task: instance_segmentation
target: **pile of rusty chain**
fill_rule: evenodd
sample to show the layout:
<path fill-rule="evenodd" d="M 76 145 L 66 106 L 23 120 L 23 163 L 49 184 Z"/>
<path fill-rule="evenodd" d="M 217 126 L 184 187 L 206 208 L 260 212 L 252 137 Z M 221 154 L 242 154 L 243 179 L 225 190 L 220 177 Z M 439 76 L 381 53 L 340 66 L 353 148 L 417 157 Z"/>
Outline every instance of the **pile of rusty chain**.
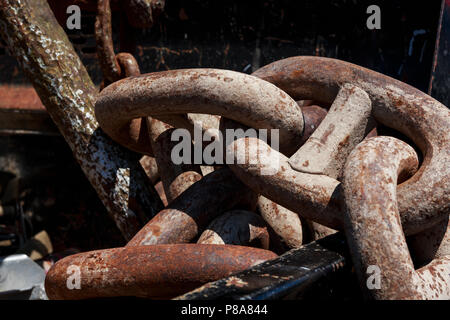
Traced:
<path fill-rule="evenodd" d="M 294 57 L 269 64 L 251 75 L 216 69 L 191 69 L 152 73 L 120 80 L 108 86 L 99 94 L 96 104 L 96 116 L 102 128 L 113 140 L 137 152 L 155 156 L 169 205 L 155 216 L 125 247 L 79 254 L 59 261 L 48 274 L 46 284 L 48 297 L 65 299 L 116 296 L 171 297 L 239 269 L 275 257 L 268 249 L 277 250 L 273 239 L 281 238 L 292 247 L 301 245 L 301 223 L 294 218 L 299 216 L 326 227 L 325 235 L 333 229 L 345 231 L 355 267 L 363 288 L 369 296 L 379 299 L 450 299 L 450 234 L 449 230 L 450 148 L 450 112 L 446 107 L 423 93 L 405 84 L 364 68 L 334 59 L 314 57 Z M 231 128 L 279 129 L 280 152 L 253 136 L 237 139 L 221 150 L 223 156 L 233 156 L 235 161 L 203 177 L 199 165 L 175 165 L 170 158 L 172 147 L 171 134 L 178 123 L 174 117 L 187 118 L 186 113 L 206 113 L 221 116 L 220 130 Z M 418 157 L 413 148 L 397 138 L 385 136 L 366 138 L 377 122 L 396 129 L 412 140 L 420 149 L 423 159 L 419 169 Z M 311 99 L 331 106 L 324 119 L 305 116 L 294 99 Z M 82 290 L 68 290 L 66 269 L 71 265 L 81 266 Z M 366 285 L 366 269 L 376 265 L 381 271 L 381 289 L 369 291 Z M 416 271 L 404 235 L 415 235 L 411 248 L 425 264 Z M 261 175 L 263 167 L 274 169 L 272 174 Z M 262 216 L 253 213 L 256 204 Z M 308 128 L 310 138 L 303 137 Z M 241 246 L 258 246 L 262 249 Z"/>
<path fill-rule="evenodd" d="M 276 257 L 282 241 L 291 248 L 302 245 L 302 218 L 307 219 L 317 239 L 336 230 L 344 230 L 362 288 L 369 297 L 380 299 L 450 299 L 450 235 L 449 231 L 450 183 L 450 112 L 445 106 L 423 93 L 405 84 L 364 68 L 334 59 L 313 57 L 295 57 L 274 62 L 250 75 L 218 69 L 191 69 L 160 72 L 137 76 L 139 70 L 131 54 L 123 59 L 112 50 L 112 42 L 102 47 L 109 56 L 104 56 L 105 87 L 96 98 L 95 115 L 103 131 L 118 143 L 134 151 L 155 157 L 168 205 L 149 221 L 124 247 L 83 253 L 64 258 L 53 266 L 46 278 L 46 294 L 53 299 L 76 299 L 100 297 L 131 296 L 151 298 L 170 298 L 222 277 Z M 200 165 L 175 165 L 171 159 L 172 133 L 176 128 L 185 128 L 192 132 L 196 129 L 193 113 L 220 116 L 220 125 L 210 121 L 203 129 L 213 139 L 220 139 L 217 130 L 254 128 L 279 130 L 279 150 L 256 138 L 246 137 L 237 139 L 217 151 L 224 158 L 235 161 L 219 168 L 219 163 L 201 163 L 215 166 L 213 172 L 205 175 Z M 418 147 L 423 158 L 419 167 L 419 157 L 413 148 L 395 137 L 366 137 L 377 123 L 393 128 L 405 135 Z M 366 272 L 370 266 L 377 266 L 381 272 L 380 289 L 370 291 L 366 285 Z M 109 1 L 99 1 L 97 28 L 108 28 Z M 74 267 L 78 269 L 79 286 L 68 286 L 69 276 Z M 319 105 L 330 106 L 327 114 L 319 106 L 308 106 L 305 100 L 318 101 Z M 408 248 L 404 235 L 412 237 Z M 409 251 L 414 254 L 415 266 Z M 254 213 L 257 207 L 261 215 Z"/>

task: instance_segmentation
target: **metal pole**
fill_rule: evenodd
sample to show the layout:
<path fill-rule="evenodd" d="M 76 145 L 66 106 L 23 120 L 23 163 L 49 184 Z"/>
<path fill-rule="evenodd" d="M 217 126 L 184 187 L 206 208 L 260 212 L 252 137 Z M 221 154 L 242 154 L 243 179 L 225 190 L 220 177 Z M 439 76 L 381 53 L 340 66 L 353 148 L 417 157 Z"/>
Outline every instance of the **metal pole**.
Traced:
<path fill-rule="evenodd" d="M 150 185 L 136 155 L 115 143 L 100 129 L 96 120 L 93 108 L 97 92 L 84 66 L 75 52 L 64 31 L 55 18 L 46 0 L 0 0 L 0 31 L 9 48 L 11 54 L 16 57 L 20 65 L 32 83 L 48 112 L 74 153 L 75 157 L 126 240 L 130 240 L 145 222 L 163 208 L 162 204 L 155 190 Z"/>

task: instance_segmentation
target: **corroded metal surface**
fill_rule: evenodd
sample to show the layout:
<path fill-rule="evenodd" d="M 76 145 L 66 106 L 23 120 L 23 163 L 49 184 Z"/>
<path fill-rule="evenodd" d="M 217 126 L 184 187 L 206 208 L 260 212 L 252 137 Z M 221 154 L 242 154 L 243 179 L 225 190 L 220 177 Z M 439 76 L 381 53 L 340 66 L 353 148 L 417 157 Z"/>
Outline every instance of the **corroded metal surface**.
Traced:
<path fill-rule="evenodd" d="M 153 157 L 148 156 L 144 156 L 140 159 L 140 163 L 145 171 L 150 180 L 152 184 L 156 184 L 157 183 L 159 178 L 160 178 L 156 161 L 157 160 Z"/>
<path fill-rule="evenodd" d="M 115 54 L 112 36 L 111 13 L 110 0 L 99 0 L 97 4 L 97 12 L 95 24 L 95 36 L 97 47 L 96 49 L 99 62 L 101 68 L 105 79 L 104 80 L 102 87 L 123 78 L 140 75 L 140 71 L 138 63 L 132 54 L 125 52 Z"/>
<path fill-rule="evenodd" d="M 261 249 L 238 246 L 220 245 L 180 244 L 176 245 L 159 245 L 118 248 L 94 251 L 69 256 L 57 262 L 48 272 L 45 282 L 46 293 L 50 299 L 84 299 L 100 297 L 117 297 L 132 296 L 150 298 L 169 298 L 193 289 L 207 282 L 216 280 L 277 257 L 273 252 Z M 70 275 L 75 268 L 79 268 L 80 289 L 69 289 L 67 283 L 71 282 Z"/>
<path fill-rule="evenodd" d="M 257 247 L 264 249 L 269 249 L 269 235 L 265 221 L 258 215 L 250 211 L 242 210 L 233 210 L 223 214 L 211 222 L 206 229 L 201 235 L 197 243 L 202 244 L 227 244 L 248 246 Z"/>
<path fill-rule="evenodd" d="M 258 209 L 263 217 L 273 229 L 284 241 L 288 247 L 292 248 L 299 247 L 303 241 L 303 231 L 308 227 L 313 240 L 317 240 L 335 232 L 334 230 L 321 225 L 315 222 L 306 220 L 302 222 L 300 218 L 297 214 L 262 196 L 258 199 Z M 327 114 L 327 109 L 314 104 L 311 100 L 296 101 L 301 107 L 304 118 L 304 132 L 299 144 L 303 145 L 315 131 L 319 126 Z"/>
<path fill-rule="evenodd" d="M 405 230 L 409 234 L 417 233 L 443 220 L 450 209 L 450 168 L 447 164 L 450 158 L 450 112 L 446 107 L 427 95 L 403 83 L 373 71 L 348 63 L 333 59 L 317 57 L 294 57 L 275 62 L 258 70 L 254 75 L 273 83 L 285 91 L 295 99 L 309 99 L 332 102 L 343 84 L 350 83 L 364 90 L 369 96 L 372 103 L 372 112 L 376 121 L 386 126 L 394 128 L 409 137 L 420 149 L 424 157 L 423 163 L 415 176 L 399 187 L 398 194 L 399 209 Z M 252 186 L 257 185 L 255 190 L 268 188 L 262 184 L 274 183 L 275 177 L 259 177 L 255 175 L 258 182 L 248 181 Z M 292 185 L 284 180 L 279 186 L 271 185 L 281 193 L 291 193 L 291 200 L 295 201 L 298 190 L 285 190 Z M 318 197 L 330 199 L 333 192 L 330 184 L 314 192 Z M 341 192 L 336 189 L 333 199 Z M 318 179 L 319 177 L 305 177 L 305 179 Z M 290 209 L 288 203 L 279 203 Z M 271 198 L 267 191 L 264 196 Z M 286 195 L 279 195 L 287 200 Z M 293 170 L 286 166 L 285 170 Z"/>
<path fill-rule="evenodd" d="M 112 37 L 111 17 L 110 0 L 98 0 L 97 5 L 97 12 L 95 24 L 95 35 L 97 46 L 97 54 L 99 63 L 106 81 L 111 83 L 121 79 L 121 69 L 115 55 Z"/>
<path fill-rule="evenodd" d="M 199 165 L 175 165 L 171 158 L 171 150 L 176 143 L 171 141 L 172 127 L 159 120 L 148 117 L 144 117 L 141 121 L 147 121 L 144 127 L 148 128 L 149 140 L 153 153 L 156 159 L 159 175 L 165 190 L 164 195 L 160 194 L 161 200 L 170 202 L 195 182 L 201 179 L 201 171 Z M 95 28 L 96 32 L 97 50 L 98 56 L 105 78 L 104 84 L 109 84 L 123 78 L 140 75 L 140 70 L 136 60 L 130 53 L 120 53 L 115 55 L 113 46 L 111 24 L 111 12 L 109 0 L 100 0 L 98 6 Z M 129 20 L 134 22 L 134 26 L 138 25 L 145 28 L 145 22 L 150 24 L 146 26 L 151 26 L 153 22 L 153 9 L 161 11 L 165 1 L 129 0 L 125 2 L 125 6 Z M 137 120 L 133 124 L 138 124 Z M 155 173 L 150 173 L 151 177 Z M 142 135 L 146 136 L 145 131 Z"/>
<path fill-rule="evenodd" d="M 289 158 L 274 150 L 267 144 L 256 138 L 240 138 L 227 147 L 227 152 L 235 154 L 235 164 L 229 165 L 234 174 L 253 190 L 307 219 L 312 220 L 334 229 L 342 229 L 342 210 L 340 200 L 343 196 L 339 181 L 324 175 L 317 175 L 304 173 L 293 170 L 288 162 Z M 269 172 L 274 172 L 274 174 L 261 176 L 262 167 Z M 235 149 L 245 151 L 241 153 L 229 151 Z"/>
<path fill-rule="evenodd" d="M 164 10 L 165 0 L 125 0 L 124 4 L 129 23 L 136 28 L 147 28 L 152 27 L 154 23 L 159 14 Z"/>
<path fill-rule="evenodd" d="M 344 84 L 341 88 L 328 113 L 319 126 L 305 143 L 290 159 L 289 162 L 293 169 L 302 172 L 316 174 L 323 174 L 336 179 L 339 177 L 348 155 L 351 151 L 367 134 L 373 128 L 370 121 L 371 107 L 371 102 L 368 96 L 364 91 L 353 85 L 349 84 Z"/>
<path fill-rule="evenodd" d="M 187 69 L 147 74 L 137 77 L 121 80 L 105 88 L 100 94 L 96 102 L 96 116 L 103 130 L 107 133 L 116 141 L 138 152 L 148 153 L 148 147 L 144 144 L 139 142 L 139 135 L 130 133 L 130 120 L 146 116 L 171 115 L 189 113 L 206 113 L 226 116 L 251 127 L 265 129 L 280 129 L 280 151 L 290 153 L 297 149 L 299 141 L 303 132 L 303 118 L 301 110 L 294 100 L 273 85 L 255 77 L 231 71 L 212 69 Z"/>
<path fill-rule="evenodd" d="M 135 156 L 116 144 L 99 129 L 93 110 L 93 106 L 97 92 L 64 32 L 55 19 L 46 1 L 38 0 L 8 1 L 0 3 L 0 31 L 8 46 L 33 84 L 48 112 L 69 145 L 81 167 L 126 239 L 130 239 L 148 219 L 162 208 L 162 204 L 153 188 L 147 186 L 145 182 L 147 178 Z"/>
<path fill-rule="evenodd" d="M 262 196 L 261 195 L 258 199 L 257 207 L 262 217 L 272 228 L 277 235 L 286 243 L 288 247 L 293 248 L 299 247 L 302 245 L 303 237 L 302 224 L 300 218 L 297 214 Z"/>
<path fill-rule="evenodd" d="M 195 124 L 186 112 L 208 112 L 232 118 L 238 125 L 269 129 L 281 129 L 281 153 L 258 141 L 255 153 L 248 151 L 236 156 L 238 163 L 250 159 L 264 160 L 256 166 L 245 164 L 231 167 L 240 179 L 251 178 L 246 183 L 256 190 L 273 199 L 311 219 L 314 230 L 318 222 L 341 229 L 346 225 L 353 245 L 362 243 L 373 250 L 362 249 L 363 255 L 368 256 L 370 251 L 400 250 L 400 263 L 410 278 L 399 276 L 399 270 L 387 270 L 391 286 L 378 294 L 390 297 L 393 292 L 402 298 L 440 298 L 449 296 L 448 283 L 438 282 L 449 270 L 448 192 L 449 172 L 445 166 L 449 159 L 449 115 L 439 103 L 411 88 L 363 68 L 328 59 L 300 57 L 277 62 L 256 72 L 263 80 L 234 72 L 212 69 L 190 69 L 140 76 L 136 60 L 129 54 L 114 55 L 111 37 L 109 2 L 100 0 L 98 4 L 97 35 L 103 35 L 101 46 L 108 83 L 129 76 L 133 78 L 111 85 L 100 96 L 96 111 L 102 126 L 113 139 L 136 151 L 155 155 L 169 200 L 175 200 L 169 207 L 161 211 L 131 240 L 126 248 L 111 249 L 72 257 L 86 262 L 83 276 L 89 279 L 81 297 L 137 295 L 156 298 L 174 295 L 165 291 L 166 285 L 158 282 L 164 293 L 140 291 L 158 272 L 145 273 L 141 265 L 156 268 L 145 259 L 169 260 L 173 269 L 160 270 L 160 279 L 179 285 L 184 264 L 179 265 L 173 260 L 183 255 L 174 245 L 161 254 L 159 244 L 193 241 L 208 224 L 220 214 L 236 207 L 254 209 L 256 194 L 237 179 L 228 168 L 216 171 L 201 180 L 200 166 L 192 166 L 178 174 L 169 157 L 168 135 L 159 146 L 155 142 L 171 129 L 160 120 L 192 130 Z M 404 145 L 389 145 L 395 159 L 379 157 L 379 149 L 372 155 L 392 171 L 379 171 L 389 182 L 383 191 L 389 196 L 377 202 L 374 211 L 381 211 L 385 221 L 393 222 L 394 226 L 376 228 L 372 235 L 384 237 L 394 230 L 395 246 L 379 246 L 375 240 L 368 244 L 355 230 L 362 224 L 365 232 L 374 226 L 366 215 L 361 218 L 350 198 L 358 193 L 351 188 L 360 187 L 352 181 L 365 177 L 356 170 L 340 185 L 341 169 L 349 152 L 368 133 L 371 104 L 375 118 L 383 124 L 397 128 L 417 143 L 424 156 L 424 162 L 418 173 L 399 188 L 400 214 L 395 205 L 397 174 L 402 179 L 416 172 L 417 162 L 410 147 L 406 152 Z M 78 112 L 66 111 L 51 113 L 87 174 L 93 171 L 91 181 L 95 185 L 110 167 L 104 158 L 106 150 L 121 151 L 116 147 L 104 147 L 107 140 L 100 129 L 101 142 L 88 148 L 98 140 L 97 125 L 92 112 L 92 98 L 95 93 L 89 78 L 75 68 L 75 78 L 81 73 L 80 79 L 72 81 L 68 87 L 58 76 L 69 78 L 68 73 L 54 72 L 48 67 L 47 74 L 34 81 L 42 96 L 47 93 L 50 106 L 57 110 L 61 101 L 82 111 Z M 112 161 L 121 176 L 95 187 L 110 209 L 121 209 L 114 217 L 127 238 L 146 217 L 144 211 L 151 201 L 152 211 L 158 204 L 144 187 L 142 169 L 138 173 L 138 184 L 134 192 L 147 191 L 138 202 L 131 191 L 135 173 L 123 167 L 124 161 Z M 289 159 L 283 153 L 290 156 L 305 141 L 307 120 L 290 95 L 296 99 L 313 99 L 331 105 L 331 110 L 316 132 L 296 154 Z M 425 239 L 423 260 L 436 258 L 428 265 L 415 272 L 404 239 L 399 216 L 403 220 L 406 233 L 423 232 L 414 239 Z M 54 44 L 64 47 L 52 57 L 50 49 L 45 50 L 50 56 L 36 57 L 29 51 L 22 61 L 31 76 L 39 75 L 35 70 L 44 70 L 44 66 L 58 64 L 61 55 L 71 52 L 64 40 Z M 145 23 L 153 23 L 151 4 L 164 6 L 164 1 L 128 0 L 125 4 L 139 26 L 140 16 L 147 17 Z M 226 238 L 235 217 L 229 213 L 214 220 L 209 228 L 224 231 L 221 240 L 226 243 L 235 241 Z M 56 268 L 48 278 L 51 289 L 58 288 L 67 295 L 67 274 Z M 265 248 L 269 246 L 267 229 L 261 224 L 250 233 L 249 240 L 239 239 L 239 243 L 250 243 L 257 238 Z M 12 16 L 27 9 L 16 7 L 10 12 L 2 6 L 2 17 L 11 25 L 21 19 Z M 53 43 L 33 26 L 38 45 L 33 50 L 51 47 Z M 371 193 L 377 186 L 364 186 L 363 201 L 380 200 Z M 20 55 L 30 43 L 18 36 L 16 54 Z M 230 277 L 226 285 L 246 287 L 242 278 Z M 262 166 L 273 166 L 277 173 L 261 178 Z M 53 19 L 47 7 L 37 15 L 45 22 Z M 195 261 L 194 273 L 198 273 L 212 263 Z M 254 147 L 256 139 L 237 140 L 228 151 L 247 142 Z M 344 194 L 350 209 L 351 223 L 343 219 L 347 209 L 343 204 Z M 363 169 L 375 173 L 378 164 L 370 163 Z M 123 206 L 110 203 L 118 192 Z M 382 139 L 367 139 L 357 150 Z M 201 243 L 221 233 L 217 232 L 200 238 Z M 127 206 L 138 207 L 139 218 Z M 117 190 L 116 184 L 124 184 L 130 188 Z M 129 157 L 131 163 L 137 164 L 137 158 Z M 345 109 L 346 114 L 336 113 L 337 109 Z M 38 0 L 29 0 L 25 3 L 37 4 Z M 216 253 L 225 247 L 216 245 Z M 193 251 L 202 251 L 201 246 L 196 246 Z M 130 257 L 136 262 L 128 266 Z M 12 43 L 7 30 L 5 36 Z M 352 112 L 360 112 L 353 119 Z M 351 159 L 355 162 L 371 160 Z M 58 121 L 61 114 L 67 118 Z M 280 89 L 264 80 L 275 83 Z M 131 268 L 131 278 L 126 274 Z M 385 256 L 380 254 L 381 264 Z"/>
<path fill-rule="evenodd" d="M 140 71 L 139 66 L 136 60 L 132 54 L 124 52 L 120 52 L 122 53 L 118 53 L 115 57 L 120 67 L 121 73 L 120 75 L 122 79 L 123 78 L 140 75 Z"/>
<path fill-rule="evenodd" d="M 426 266 L 416 271 L 409 253 L 399 217 L 396 198 L 397 184 L 397 178 L 401 181 L 410 176 L 417 170 L 418 162 L 416 153 L 410 146 L 399 140 L 389 137 L 377 137 L 366 140 L 355 148 L 350 155 L 344 171 L 344 177 L 343 182 L 347 212 L 345 216 L 345 229 L 353 261 L 363 289 L 369 297 L 380 299 L 450 299 L 450 256 L 446 255 L 439 257 Z M 380 287 L 375 290 L 369 290 L 366 283 L 367 271 L 369 266 L 377 266 L 380 271 Z M 450 228 L 445 236 L 450 237 Z"/>
<path fill-rule="evenodd" d="M 172 134 L 175 129 L 161 121 L 148 117 L 146 121 L 149 132 L 153 152 L 155 156 L 162 183 L 163 185 L 168 203 L 172 201 L 193 184 L 202 178 L 202 173 L 199 165 L 191 164 L 175 164 L 170 156 L 173 148 L 178 142 L 171 140 Z"/>
<path fill-rule="evenodd" d="M 351 151 L 368 133 L 374 127 L 374 122 L 371 116 L 372 104 L 366 92 L 351 84 L 347 83 L 341 87 L 335 100 L 326 116 L 317 128 L 300 148 L 289 160 L 291 167 L 300 172 L 325 175 L 337 179 L 340 177 L 348 155 Z M 328 235 L 335 233 L 335 230 L 319 224 L 313 221 L 308 221 L 308 225 L 312 233 L 312 238 L 316 240 Z"/>
<path fill-rule="evenodd" d="M 253 210 L 256 202 L 256 198 L 255 194 L 237 179 L 231 171 L 227 168 L 222 168 L 211 173 L 195 183 L 178 197 L 166 208 L 157 214 L 150 222 L 145 225 L 127 245 L 128 246 L 176 243 L 185 243 L 194 240 L 207 226 L 213 219 L 222 213 L 230 210 L 239 205 L 241 208 Z"/>
<path fill-rule="evenodd" d="M 235 154 L 237 164 L 228 165 L 236 175 L 254 191 L 274 200 L 279 204 L 305 218 L 321 224 L 333 229 L 343 230 L 343 215 L 345 211 L 342 201 L 343 197 L 342 186 L 340 182 L 327 176 L 303 173 L 292 169 L 286 156 L 273 150 L 270 146 L 255 138 L 241 138 L 232 143 L 227 149 L 237 148 L 246 152 L 239 154 Z M 408 211 L 400 211 L 403 227 L 406 234 L 413 234 L 426 229 L 425 225 L 419 230 L 412 228 L 407 215 Z M 262 164 L 273 167 L 269 170 L 276 173 L 270 175 L 260 176 Z M 249 150 L 255 151 L 249 154 Z M 398 188 L 401 190 L 403 184 Z M 411 179 L 404 183 L 409 183 Z"/>
<path fill-rule="evenodd" d="M 349 291 L 357 292 L 357 285 L 354 281 L 350 271 L 350 260 L 347 256 L 347 247 L 343 235 L 339 233 L 290 251 L 277 258 L 217 281 L 208 283 L 203 286 L 176 298 L 178 300 L 204 300 L 223 299 L 246 300 L 285 299 L 303 298 L 312 289 L 321 282 L 321 288 L 316 298 L 323 299 L 331 296 L 338 299 L 342 299 L 344 295 L 348 295 Z"/>

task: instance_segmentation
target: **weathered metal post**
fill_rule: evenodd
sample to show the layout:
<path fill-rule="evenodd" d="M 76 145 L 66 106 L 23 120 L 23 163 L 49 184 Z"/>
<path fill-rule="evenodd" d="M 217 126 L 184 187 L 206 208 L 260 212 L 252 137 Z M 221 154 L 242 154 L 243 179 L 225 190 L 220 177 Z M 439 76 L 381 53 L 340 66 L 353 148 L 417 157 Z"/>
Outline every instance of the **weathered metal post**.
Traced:
<path fill-rule="evenodd" d="M 11 54 L 15 56 L 24 71 L 33 84 L 40 98 L 73 152 L 75 157 L 126 240 L 130 240 L 145 222 L 163 208 L 162 204 L 156 192 L 150 185 L 136 155 L 115 143 L 100 129 L 96 120 L 93 108 L 97 91 L 64 31 L 57 22 L 46 0 L 0 0 L 0 32 L 7 43 Z"/>

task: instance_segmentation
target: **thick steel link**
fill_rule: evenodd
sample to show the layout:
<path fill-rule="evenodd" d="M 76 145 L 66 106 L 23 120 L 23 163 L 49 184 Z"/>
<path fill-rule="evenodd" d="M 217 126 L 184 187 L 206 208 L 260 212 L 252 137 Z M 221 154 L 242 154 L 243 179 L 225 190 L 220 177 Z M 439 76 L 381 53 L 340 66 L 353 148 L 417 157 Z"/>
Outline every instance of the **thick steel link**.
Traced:
<path fill-rule="evenodd" d="M 326 227 L 314 222 L 305 220 L 306 224 L 302 227 L 302 223 L 298 214 L 261 195 L 258 201 L 258 207 L 259 211 L 268 224 L 272 227 L 274 232 L 286 243 L 288 247 L 297 247 L 301 245 L 303 240 L 303 229 L 308 226 L 311 234 L 317 239 L 323 236 L 334 233 L 334 230 Z M 298 101 L 297 103 L 301 108 L 304 118 L 304 133 L 300 141 L 300 145 L 304 144 L 321 124 L 327 114 L 327 110 L 316 105 L 302 106 L 309 101 Z M 221 119 L 222 135 L 225 129 L 241 129 L 246 130 L 248 128 L 239 123 L 224 117 Z"/>
<path fill-rule="evenodd" d="M 342 230 L 343 211 L 341 207 L 342 191 L 339 181 L 324 175 L 309 174 L 296 171 L 289 165 L 289 158 L 273 149 L 266 143 L 256 138 L 240 138 L 227 146 L 226 152 L 234 155 L 235 164 L 228 165 L 233 172 L 239 179 L 253 190 L 305 218 L 319 223 L 334 229 Z M 263 170 L 272 174 L 261 175 Z M 237 152 L 233 150 L 242 150 L 245 152 Z"/>
<path fill-rule="evenodd" d="M 419 171 L 406 183 L 398 187 L 398 205 L 405 233 L 414 234 L 429 228 L 445 218 L 450 209 L 450 168 L 448 164 L 450 160 L 450 111 L 442 104 L 423 93 L 401 82 L 367 69 L 348 63 L 334 59 L 314 57 L 294 57 L 275 62 L 255 72 L 254 75 L 273 83 L 285 91 L 295 99 L 312 99 L 331 103 L 344 84 L 350 83 L 366 91 L 372 103 L 372 114 L 378 122 L 402 132 L 414 141 L 423 153 L 424 159 Z M 246 165 L 231 165 L 232 170 L 247 184 L 270 199 L 308 218 L 333 228 L 342 228 L 342 209 L 339 200 L 342 196 L 342 191 L 338 181 L 322 175 L 304 174 L 292 169 L 289 159 L 274 152 L 272 157 L 280 156 L 280 165 L 273 169 L 279 172 L 272 176 L 260 176 L 255 167 L 251 168 Z M 260 141 L 260 157 L 268 157 L 267 150 Z"/>
<path fill-rule="evenodd" d="M 273 258 L 278 256 L 271 251 L 240 246 L 192 244 L 176 244 L 192 241 L 207 225 L 217 215 L 238 205 L 251 209 L 256 201 L 255 195 L 233 175 L 227 167 L 206 176 L 186 190 L 165 209 L 159 213 L 123 248 L 109 249 L 89 252 L 71 256 L 57 262 L 47 274 L 45 286 L 50 299 L 83 299 L 101 297 L 135 296 L 149 298 L 170 298 L 193 289 L 207 282 L 213 281 Z M 71 290 L 67 287 L 68 273 L 74 266 L 79 268 L 81 282 L 79 290 Z M 263 234 L 257 236 L 265 245 Z"/>
<path fill-rule="evenodd" d="M 370 118 L 372 106 L 367 93 L 352 84 L 344 84 L 341 88 L 328 113 L 324 119 L 318 127 L 296 153 L 291 157 L 289 161 L 293 169 L 302 172 L 316 174 L 323 174 L 336 179 L 340 176 L 343 167 L 346 159 L 351 150 L 361 141 L 373 127 L 373 123 Z"/>
<path fill-rule="evenodd" d="M 138 28 L 147 28 L 152 27 L 154 23 L 156 18 L 162 13 L 165 4 L 165 0 L 124 0 L 126 14 L 129 22 L 133 27 Z"/>
<path fill-rule="evenodd" d="M 110 0 L 98 0 L 97 5 L 97 12 L 95 24 L 95 35 L 97 47 L 97 52 L 99 63 L 105 79 L 105 83 L 112 83 L 122 78 L 122 72 L 119 64 L 116 58 L 112 38 L 111 15 Z"/>
<path fill-rule="evenodd" d="M 255 206 L 256 202 L 256 195 L 247 187 L 238 180 L 228 168 L 222 168 L 207 175 L 192 185 L 143 227 L 129 242 L 127 246 L 179 243 L 187 243 L 192 241 L 203 232 L 210 222 L 219 215 L 236 207 L 252 210 Z"/>
<path fill-rule="evenodd" d="M 102 85 L 102 88 L 111 83 L 127 77 L 140 75 L 139 65 L 133 55 L 129 53 L 123 52 L 115 54 L 112 36 L 111 13 L 110 0 L 98 0 L 97 5 L 97 12 L 95 24 L 95 36 L 97 47 L 97 55 L 102 72 L 105 78 Z"/>
<path fill-rule="evenodd" d="M 147 120 L 147 125 L 149 132 L 152 149 L 155 155 L 156 160 L 162 183 L 168 203 L 172 202 L 175 199 L 193 184 L 202 178 L 202 173 L 199 165 L 191 164 L 174 164 L 171 158 L 171 153 L 172 149 L 178 142 L 171 141 L 171 136 L 174 130 L 176 129 L 165 123 L 156 119 L 148 117 Z"/>
<path fill-rule="evenodd" d="M 103 90 L 98 97 L 96 104 L 96 116 L 103 130 L 112 138 L 119 143 L 141 153 L 150 154 L 147 142 L 139 140 L 140 136 L 130 129 L 130 122 L 134 119 L 146 116 L 163 116 L 190 113 L 205 113 L 226 116 L 251 127 L 265 129 L 280 129 L 280 151 L 288 153 L 292 153 L 297 148 L 303 132 L 303 118 L 300 107 L 290 97 L 273 85 L 258 78 L 237 72 L 214 69 L 187 69 L 153 73 L 117 81 Z"/>
<path fill-rule="evenodd" d="M 108 249 L 76 254 L 58 261 L 48 272 L 45 281 L 46 293 L 50 299 L 85 299 L 103 297 L 124 297 L 131 296 L 147 298 L 170 298 L 189 291 L 211 281 L 217 280 L 232 274 L 277 257 L 276 253 L 266 250 L 247 247 L 228 245 L 176 244 L 164 245 L 142 246 Z M 70 274 L 76 272 L 74 268 L 79 268 L 80 289 L 72 289 L 68 286 Z"/>
<path fill-rule="evenodd" d="M 416 271 L 414 267 L 402 229 L 397 206 L 397 176 L 401 181 L 410 176 L 417 170 L 418 164 L 417 156 L 414 150 L 402 141 L 389 137 L 376 137 L 364 141 L 352 151 L 345 166 L 343 183 L 346 205 L 348 209 L 345 218 L 345 229 L 353 261 L 363 289 L 369 297 L 380 299 L 450 299 L 450 255 L 446 255 L 434 260 L 426 266 Z M 380 271 L 380 288 L 367 288 L 367 271 L 370 266 L 377 266 Z M 450 230 L 448 228 L 446 237 L 450 238 Z"/>
<path fill-rule="evenodd" d="M 132 54 L 121 52 L 123 53 L 118 53 L 115 57 L 120 67 L 120 78 L 123 78 L 140 75 L 140 69 L 138 64 L 136 60 Z"/>

